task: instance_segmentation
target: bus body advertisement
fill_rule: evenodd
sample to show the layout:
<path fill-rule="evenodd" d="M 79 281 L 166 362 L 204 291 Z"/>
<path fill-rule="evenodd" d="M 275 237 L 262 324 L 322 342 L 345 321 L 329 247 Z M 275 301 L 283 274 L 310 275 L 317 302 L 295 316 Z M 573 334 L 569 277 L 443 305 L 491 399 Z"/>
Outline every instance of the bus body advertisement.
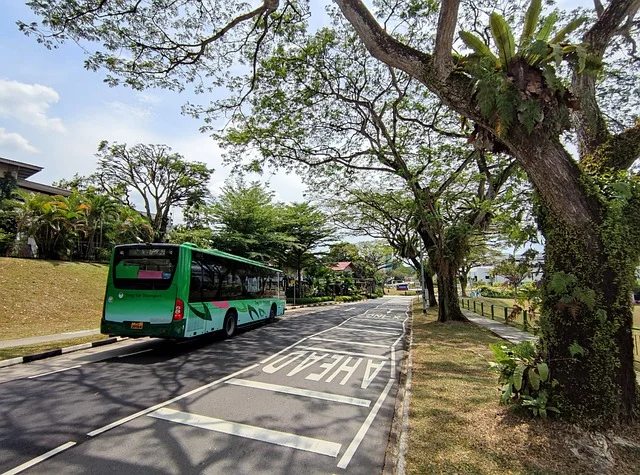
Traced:
<path fill-rule="evenodd" d="M 284 314 L 285 302 L 281 297 L 282 272 L 261 263 L 219 251 L 201 249 L 192 244 L 186 243 L 181 245 L 167 244 L 127 244 L 114 247 L 111 259 L 101 322 L 101 333 L 129 337 L 145 336 L 165 338 L 189 338 L 220 330 L 228 337 L 232 337 L 238 327 L 266 320 L 273 320 L 276 316 Z"/>

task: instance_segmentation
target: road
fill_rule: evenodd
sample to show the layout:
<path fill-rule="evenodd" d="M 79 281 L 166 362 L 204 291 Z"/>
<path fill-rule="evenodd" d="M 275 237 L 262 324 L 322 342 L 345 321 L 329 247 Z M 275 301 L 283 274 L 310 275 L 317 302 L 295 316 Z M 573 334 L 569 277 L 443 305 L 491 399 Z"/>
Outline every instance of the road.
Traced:
<path fill-rule="evenodd" d="M 381 473 L 393 414 L 398 378 L 406 340 L 407 310 L 410 297 L 392 297 L 353 304 L 291 311 L 274 323 L 244 331 L 229 340 L 212 338 L 175 343 L 152 339 L 133 340 L 27 364 L 0 369 L 0 473 L 129 473 L 175 474 L 193 473 L 229 474 L 270 473 L 293 474 L 330 473 L 368 474 Z"/>

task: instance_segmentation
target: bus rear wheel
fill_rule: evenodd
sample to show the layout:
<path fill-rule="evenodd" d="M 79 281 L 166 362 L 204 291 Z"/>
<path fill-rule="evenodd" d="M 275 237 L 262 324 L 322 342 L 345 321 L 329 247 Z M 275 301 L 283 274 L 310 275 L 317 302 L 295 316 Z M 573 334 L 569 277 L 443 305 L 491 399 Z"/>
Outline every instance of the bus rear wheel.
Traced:
<path fill-rule="evenodd" d="M 237 315 L 235 311 L 230 310 L 226 314 L 223 325 L 223 334 L 225 338 L 230 338 L 234 336 L 236 332 L 237 328 Z"/>
<path fill-rule="evenodd" d="M 276 309 L 276 305 L 274 304 L 273 303 L 270 309 L 270 312 L 268 321 L 270 322 L 274 322 L 276 317 L 277 310 Z"/>

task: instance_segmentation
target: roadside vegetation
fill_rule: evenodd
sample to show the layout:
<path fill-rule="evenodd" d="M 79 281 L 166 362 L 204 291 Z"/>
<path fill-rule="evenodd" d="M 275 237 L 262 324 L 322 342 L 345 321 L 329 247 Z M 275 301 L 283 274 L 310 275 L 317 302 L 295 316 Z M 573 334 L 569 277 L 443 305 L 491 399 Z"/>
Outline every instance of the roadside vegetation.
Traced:
<path fill-rule="evenodd" d="M 413 372 L 409 418 L 409 438 L 407 456 L 407 474 L 587 474 L 598 473 L 635 474 L 640 464 L 640 446 L 626 447 L 611 440 L 640 441 L 640 428 L 637 424 L 623 428 L 618 427 L 607 433 L 607 439 L 601 434 L 584 432 L 573 425 L 550 418 L 545 420 L 532 418 L 527 414 L 518 414 L 508 407 L 498 403 L 499 395 L 498 375 L 490 369 L 490 362 L 494 359 L 489 344 L 503 341 L 483 329 L 471 324 L 459 322 L 437 323 L 437 310 L 429 309 L 426 316 L 416 304 L 413 313 Z M 607 451 L 597 447 L 604 441 L 608 443 Z M 610 465 L 607 457 L 611 457 L 616 466 Z M 591 448 L 594 452 L 588 456 L 587 448 Z M 578 451 L 582 456 L 573 455 L 572 451 Z"/>
<path fill-rule="evenodd" d="M 97 264 L 10 258 L 0 257 L 0 340 L 14 339 L 80 330 L 93 329 L 99 327 L 106 283 L 107 265 Z"/>

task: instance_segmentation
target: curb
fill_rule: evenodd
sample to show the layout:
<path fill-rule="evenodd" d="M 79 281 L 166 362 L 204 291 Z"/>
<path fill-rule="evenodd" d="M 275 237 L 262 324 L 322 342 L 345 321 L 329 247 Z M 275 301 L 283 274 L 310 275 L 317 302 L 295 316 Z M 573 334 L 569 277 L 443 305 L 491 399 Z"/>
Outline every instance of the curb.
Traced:
<path fill-rule="evenodd" d="M 77 351 L 111 344 L 122 340 L 123 338 L 113 337 L 107 339 L 61 348 L 46 351 L 39 353 L 0 361 L 0 368 L 6 367 L 18 364 L 31 362 Z"/>
<path fill-rule="evenodd" d="M 382 474 L 385 475 L 405 475 L 405 459 L 407 448 L 408 421 L 410 396 L 411 392 L 412 370 L 413 325 L 413 309 L 411 306 L 407 313 L 411 313 L 411 317 L 409 320 L 408 331 L 409 335 L 408 347 L 402 362 L 400 376 L 398 383 L 398 392 L 396 396 L 393 419 L 386 451 Z"/>

